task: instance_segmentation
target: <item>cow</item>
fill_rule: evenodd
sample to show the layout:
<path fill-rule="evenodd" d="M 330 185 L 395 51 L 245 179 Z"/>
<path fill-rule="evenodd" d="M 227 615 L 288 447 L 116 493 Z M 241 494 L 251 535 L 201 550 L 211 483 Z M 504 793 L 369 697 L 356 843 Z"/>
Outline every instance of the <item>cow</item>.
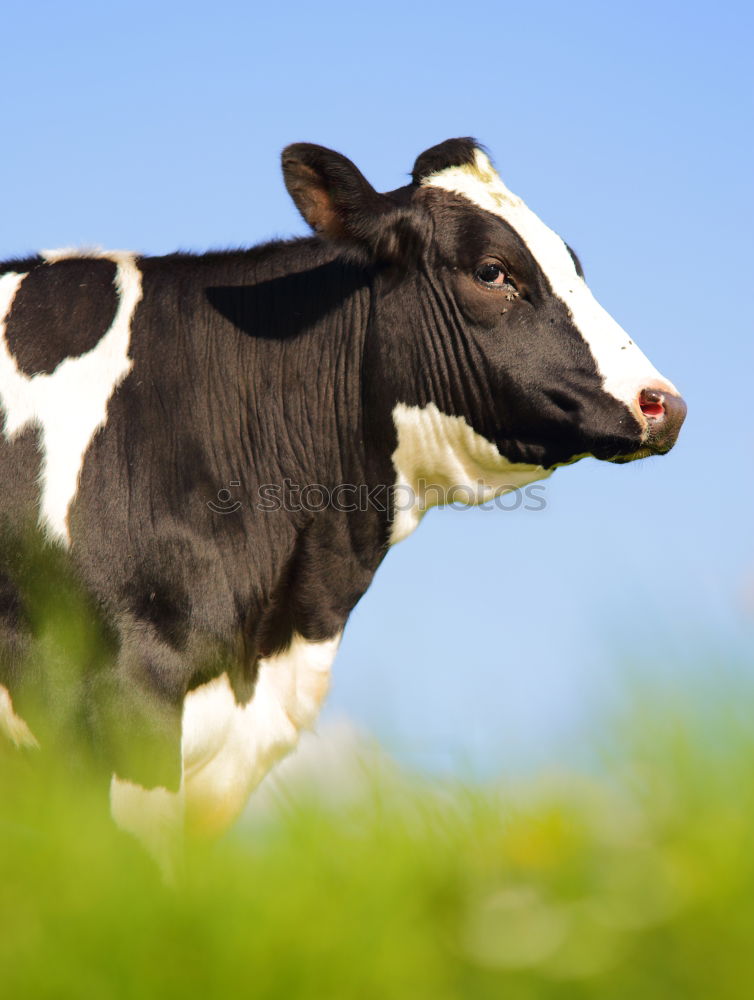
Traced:
<path fill-rule="evenodd" d="M 105 630 L 107 653 L 80 683 L 77 719 L 101 754 L 117 822 L 163 852 L 168 829 L 186 827 L 211 836 L 237 818 L 252 790 L 318 716 L 343 628 L 390 546 L 410 535 L 430 506 L 457 498 L 476 504 L 540 480 L 588 455 L 617 464 L 667 452 L 675 442 L 687 409 L 678 392 L 592 296 L 576 254 L 503 184 L 484 149 L 472 138 L 445 140 L 417 157 L 408 185 L 379 194 L 349 159 L 319 145 L 296 143 L 282 152 L 283 181 L 313 235 L 237 251 L 148 257 L 126 252 L 58 250 L 0 264 L 0 402 L 4 421 L 0 447 L 2 566 L 0 585 L 0 728 L 18 746 L 43 742 L 34 722 L 39 618 L 27 610 L 43 561 L 21 557 L 18 539 L 35 538 L 62 575 L 58 593 L 77 587 Z"/>

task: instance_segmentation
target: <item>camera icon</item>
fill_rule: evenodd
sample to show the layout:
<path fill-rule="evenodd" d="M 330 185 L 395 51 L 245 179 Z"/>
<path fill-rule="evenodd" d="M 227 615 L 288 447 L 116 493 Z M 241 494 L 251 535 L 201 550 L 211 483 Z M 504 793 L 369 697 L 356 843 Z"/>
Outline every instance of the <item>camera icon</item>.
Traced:
<path fill-rule="evenodd" d="M 232 514 L 239 510 L 242 506 L 241 502 L 233 499 L 230 489 L 226 488 L 222 488 L 218 491 L 216 500 L 207 501 L 207 505 L 213 513 L 222 514 Z M 230 481 L 229 486 L 235 488 L 240 487 L 240 481 Z"/>

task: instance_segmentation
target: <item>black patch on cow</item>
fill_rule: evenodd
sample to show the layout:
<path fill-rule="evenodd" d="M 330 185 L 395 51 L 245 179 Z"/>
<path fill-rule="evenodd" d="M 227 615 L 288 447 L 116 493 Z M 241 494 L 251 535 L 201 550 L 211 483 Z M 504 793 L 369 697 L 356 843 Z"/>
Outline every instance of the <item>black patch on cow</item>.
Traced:
<path fill-rule="evenodd" d="M 413 183 L 417 185 L 426 177 L 439 171 L 456 166 L 473 165 L 475 161 L 476 150 L 482 148 L 476 140 L 470 137 L 447 140 L 425 151 L 416 159 L 412 173 Z"/>
<path fill-rule="evenodd" d="M 160 638 L 177 651 L 182 651 L 185 647 L 189 631 L 191 605 L 188 595 L 182 585 L 137 571 L 136 576 L 128 583 L 126 596 L 132 612 L 139 621 L 150 624 Z"/>
<path fill-rule="evenodd" d="M 37 267 L 44 264 L 44 258 L 39 255 L 30 255 L 27 257 L 19 257 L 6 260 L 0 263 L 0 273 L 9 273 L 26 274 L 33 270 Z"/>
<path fill-rule="evenodd" d="M 114 282 L 117 267 L 111 260 L 74 258 L 31 268 L 17 292 L 6 326 L 6 342 L 21 372 L 28 376 L 40 373 L 51 374 L 65 358 L 83 355 L 95 347 L 112 323 L 118 305 L 118 298 Z"/>

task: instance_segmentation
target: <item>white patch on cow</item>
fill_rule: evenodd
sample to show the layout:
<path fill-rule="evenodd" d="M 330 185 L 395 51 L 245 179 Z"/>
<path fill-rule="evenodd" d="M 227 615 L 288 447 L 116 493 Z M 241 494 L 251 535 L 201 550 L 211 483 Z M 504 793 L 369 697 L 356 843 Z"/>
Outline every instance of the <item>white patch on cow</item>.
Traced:
<path fill-rule="evenodd" d="M 253 696 L 245 706 L 237 703 L 226 674 L 190 692 L 184 703 L 182 743 L 185 799 L 188 825 L 199 832 L 212 834 L 223 830 L 239 815 L 249 796 L 271 767 L 296 746 L 300 731 L 312 727 L 329 687 L 330 669 L 340 641 L 340 635 L 327 641 L 310 642 L 297 635 L 287 650 L 275 656 L 260 661 Z"/>
<path fill-rule="evenodd" d="M 479 207 L 504 219 L 522 239 L 546 277 L 554 294 L 566 305 L 577 328 L 589 347 L 602 377 L 604 390 L 628 406 L 648 434 L 648 424 L 640 409 L 638 398 L 642 389 L 651 387 L 677 394 L 675 387 L 659 373 L 628 335 L 596 300 L 583 279 L 578 275 L 572 258 L 563 240 L 543 223 L 520 198 L 509 191 L 500 178 L 486 155 L 477 148 L 475 164 L 449 167 L 426 177 L 421 185 L 439 188 L 463 196 Z"/>
<path fill-rule="evenodd" d="M 38 742 L 26 722 L 15 713 L 10 694 L 5 686 L 0 685 L 0 732 L 17 747 L 38 748 Z"/>
<path fill-rule="evenodd" d="M 215 835 L 224 831 L 239 815 L 252 792 L 273 765 L 296 747 L 300 733 L 313 725 L 329 687 L 330 671 L 341 637 L 312 643 L 296 635 L 286 651 L 260 661 L 252 699 L 247 704 L 238 705 L 226 674 L 191 691 L 184 701 L 182 727 L 183 779 L 178 793 L 163 788 L 145 789 L 114 776 L 111 783 L 111 810 L 116 823 L 143 843 L 168 874 L 171 870 L 171 857 L 185 825 L 199 835 Z"/>
<path fill-rule="evenodd" d="M 396 474 L 394 518 L 390 538 L 390 544 L 403 540 L 416 528 L 423 515 L 430 507 L 445 503 L 457 502 L 476 505 L 548 477 L 552 471 L 537 465 L 511 462 L 502 455 L 493 443 L 476 432 L 462 417 L 443 414 L 434 403 L 423 407 L 398 404 L 392 412 L 399 442 L 391 458 Z"/>
<path fill-rule="evenodd" d="M 133 255 L 125 252 L 105 252 L 88 251 L 78 255 L 69 250 L 45 251 L 44 257 L 50 263 L 72 256 L 95 256 L 113 260 L 117 266 L 115 282 L 119 297 L 118 306 L 111 326 L 96 346 L 84 355 L 64 359 L 51 374 L 40 373 L 29 377 L 20 372 L 5 340 L 6 323 L 16 294 L 26 275 L 11 272 L 0 277 L 0 402 L 5 414 L 4 435 L 10 442 L 28 425 L 40 426 L 43 452 L 40 485 L 40 523 L 53 538 L 69 543 L 67 513 L 75 494 L 85 453 L 96 431 L 106 423 L 108 402 L 116 388 L 131 369 L 129 354 L 131 324 L 136 307 L 141 298 L 141 275 Z"/>
<path fill-rule="evenodd" d="M 161 787 L 146 789 L 113 775 L 110 786 L 110 808 L 113 819 L 118 826 L 138 839 L 158 864 L 168 882 L 174 882 L 181 855 L 184 814 L 183 791 L 175 793 Z"/>

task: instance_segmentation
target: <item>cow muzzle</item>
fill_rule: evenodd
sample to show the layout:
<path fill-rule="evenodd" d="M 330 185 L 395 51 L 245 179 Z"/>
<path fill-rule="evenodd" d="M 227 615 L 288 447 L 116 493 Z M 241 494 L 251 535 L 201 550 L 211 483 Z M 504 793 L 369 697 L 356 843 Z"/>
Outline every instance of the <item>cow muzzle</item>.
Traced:
<path fill-rule="evenodd" d="M 656 453 L 663 454 L 670 450 L 676 441 L 687 413 L 687 405 L 681 396 L 660 389 L 646 388 L 639 394 L 639 406 L 648 426 L 647 445 Z"/>
<path fill-rule="evenodd" d="M 687 405 L 681 396 L 664 388 L 649 387 L 641 390 L 637 399 L 637 405 L 646 427 L 644 435 L 643 446 L 630 454 L 616 457 L 612 460 L 621 463 L 657 454 L 665 454 L 674 446 L 687 413 Z"/>

